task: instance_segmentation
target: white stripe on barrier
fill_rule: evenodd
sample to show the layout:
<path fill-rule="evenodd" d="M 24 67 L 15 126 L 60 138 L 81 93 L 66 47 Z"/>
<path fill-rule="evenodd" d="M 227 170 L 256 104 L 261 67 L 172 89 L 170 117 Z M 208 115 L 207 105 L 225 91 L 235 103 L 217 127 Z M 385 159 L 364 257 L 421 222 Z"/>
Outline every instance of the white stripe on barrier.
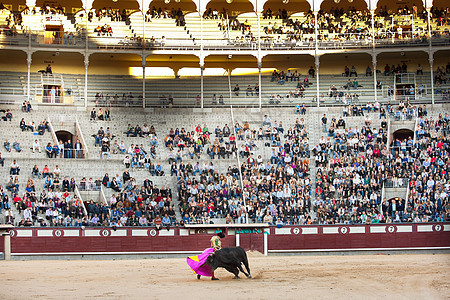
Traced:
<path fill-rule="evenodd" d="M 339 232 L 339 227 L 323 227 L 323 234 L 338 234 Z"/>
<path fill-rule="evenodd" d="M 64 230 L 64 237 L 79 237 L 80 235 L 80 231 L 78 230 Z"/>
<path fill-rule="evenodd" d="M 386 233 L 386 227 L 384 226 L 371 226 L 370 229 L 370 233 Z"/>
<path fill-rule="evenodd" d="M 110 236 L 115 237 L 122 237 L 127 236 L 127 230 L 125 229 L 118 229 L 116 230 L 111 230 L 110 232 Z"/>
<path fill-rule="evenodd" d="M 148 236 L 148 230 L 144 229 L 133 229 L 132 232 L 132 236 Z"/>
<path fill-rule="evenodd" d="M 19 237 L 32 237 L 32 235 L 33 231 L 31 230 L 16 230 L 16 235 L 14 236 Z"/>
<path fill-rule="evenodd" d="M 85 230 L 84 235 L 87 236 L 100 236 L 100 231 L 99 229 L 95 229 L 93 230 Z"/>
<path fill-rule="evenodd" d="M 349 227 L 349 231 L 351 234 L 354 233 L 364 233 L 366 232 L 365 227 Z"/>
<path fill-rule="evenodd" d="M 316 227 L 303 227 L 301 233 L 302 234 L 318 234 L 318 228 Z"/>
<path fill-rule="evenodd" d="M 291 228 L 275 228 L 275 234 L 282 234 L 286 235 L 287 234 L 291 234 Z"/>
<path fill-rule="evenodd" d="M 189 234 L 189 229 L 185 229 L 181 228 L 179 231 L 179 235 L 182 236 L 188 236 Z"/>
<path fill-rule="evenodd" d="M 443 231 L 450 231 L 450 225 L 446 224 L 444 224 L 443 227 Z"/>
<path fill-rule="evenodd" d="M 174 236 L 175 234 L 174 229 L 166 230 L 167 229 L 163 229 L 161 230 L 160 230 L 158 235 L 161 236 Z"/>
<path fill-rule="evenodd" d="M 53 230 L 37 230 L 37 236 L 40 237 L 52 237 L 53 235 Z"/>
<path fill-rule="evenodd" d="M 401 226 L 397 226 L 396 232 L 400 233 L 411 232 L 412 232 L 412 225 L 399 225 Z"/>
<path fill-rule="evenodd" d="M 417 232 L 432 232 L 433 230 L 433 225 L 417 225 Z"/>

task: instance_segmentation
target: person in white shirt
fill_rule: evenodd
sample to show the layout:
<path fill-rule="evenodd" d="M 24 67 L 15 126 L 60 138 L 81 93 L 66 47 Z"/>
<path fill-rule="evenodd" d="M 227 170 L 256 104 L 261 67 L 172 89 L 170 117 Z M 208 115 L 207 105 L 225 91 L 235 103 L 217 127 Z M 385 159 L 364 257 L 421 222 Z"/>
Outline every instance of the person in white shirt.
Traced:
<path fill-rule="evenodd" d="M 28 206 L 28 208 L 24 210 L 23 215 L 23 219 L 25 220 L 30 219 L 31 221 L 32 217 L 32 214 L 30 209 Z"/>
<path fill-rule="evenodd" d="M 28 125 L 28 129 L 32 131 L 33 133 L 35 131 L 35 127 L 34 122 L 30 121 Z"/>
<path fill-rule="evenodd" d="M 148 137 L 150 130 L 149 126 L 145 123 L 142 129 L 143 133 L 143 135 L 147 135 Z"/>
<path fill-rule="evenodd" d="M 116 174 L 115 179 L 116 179 L 116 183 L 119 189 L 120 188 L 122 187 L 122 181 L 120 176 L 118 175 L 120 174 Z"/>
<path fill-rule="evenodd" d="M 126 150 L 126 148 L 123 141 L 122 140 L 119 146 L 119 149 L 122 154 L 124 154 Z"/>
<path fill-rule="evenodd" d="M 156 146 L 157 144 L 157 137 L 156 135 L 152 133 L 151 135 L 150 133 L 150 145 L 152 146 Z"/>
<path fill-rule="evenodd" d="M 263 126 L 266 125 L 272 126 L 271 125 L 271 121 L 270 117 L 269 117 L 266 115 L 265 114 L 263 121 Z"/>
<path fill-rule="evenodd" d="M 117 202 L 117 200 L 114 194 L 113 194 L 110 199 L 110 205 L 111 207 L 115 207 L 115 206 Z"/>
<path fill-rule="evenodd" d="M 12 224 L 13 222 L 13 215 L 10 208 L 7 210 L 5 210 L 5 224 Z"/>
<path fill-rule="evenodd" d="M 59 167 L 58 166 L 57 164 L 55 168 L 53 171 L 53 173 L 54 177 L 58 177 L 58 178 L 60 177 L 61 171 Z"/>
<path fill-rule="evenodd" d="M 63 144 L 62 140 L 60 140 L 58 146 L 59 148 L 60 158 L 62 158 L 64 153 L 64 142 Z"/>
<path fill-rule="evenodd" d="M 128 148 L 127 154 L 132 155 L 134 154 L 134 144 L 130 144 L 132 145 Z"/>
<path fill-rule="evenodd" d="M 37 148 L 38 152 L 39 150 L 39 154 L 41 152 L 41 148 L 39 143 L 38 140 L 36 140 L 33 142 L 32 151 L 34 154 Z"/>

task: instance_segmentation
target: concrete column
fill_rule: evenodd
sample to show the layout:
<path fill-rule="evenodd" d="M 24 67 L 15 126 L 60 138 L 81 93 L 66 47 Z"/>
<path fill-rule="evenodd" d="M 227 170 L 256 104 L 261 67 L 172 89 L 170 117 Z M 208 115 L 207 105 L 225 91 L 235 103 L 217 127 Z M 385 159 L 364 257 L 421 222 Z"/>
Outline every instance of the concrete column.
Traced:
<path fill-rule="evenodd" d="M 203 17 L 204 11 L 199 10 L 201 11 L 199 11 L 200 17 L 200 31 L 201 29 L 200 47 L 201 51 L 203 51 Z"/>
<path fill-rule="evenodd" d="M 432 39 L 431 24 L 431 7 L 426 7 L 427 14 L 428 28 L 429 49 L 429 60 L 430 66 L 431 86 L 431 90 L 432 102 L 433 106 L 435 102 L 434 95 L 434 79 L 433 64 L 434 58 L 433 60 L 432 44 L 431 37 Z M 426 2 L 426 6 L 430 6 Z"/>
<path fill-rule="evenodd" d="M 314 12 L 314 18 L 315 22 L 314 26 L 315 32 L 315 48 L 317 52 L 318 46 L 318 11 L 314 11 L 313 14 Z"/>
<path fill-rule="evenodd" d="M 320 107 L 320 98 L 319 91 L 320 93 L 319 86 L 319 82 L 320 84 L 319 77 L 319 72 L 320 60 L 320 56 L 316 55 L 315 58 L 316 76 L 316 89 L 317 103 L 317 107 Z"/>
<path fill-rule="evenodd" d="M 88 28 L 89 22 L 88 18 L 89 10 L 92 8 L 85 8 L 85 29 L 86 27 L 85 37 L 86 41 L 85 42 L 85 49 L 87 53 L 89 47 L 88 44 L 89 36 L 89 32 Z"/>
<path fill-rule="evenodd" d="M 201 107 L 203 110 L 204 106 L 204 62 L 202 63 L 201 61 L 200 66 L 201 75 L 200 88 Z"/>
<path fill-rule="evenodd" d="M 84 95 L 84 105 L 86 109 L 88 105 L 88 74 L 89 58 L 89 54 L 85 54 L 84 65 L 85 63 L 85 78 Z"/>
<path fill-rule="evenodd" d="M 10 233 L 8 232 L 4 233 L 3 232 L 4 244 L 4 260 L 8 260 L 7 261 L 11 260 L 11 244 Z"/>
<path fill-rule="evenodd" d="M 374 83 L 374 100 L 377 101 L 377 75 L 376 71 L 377 65 L 377 54 L 373 53 L 372 56 L 373 75 Z"/>
<path fill-rule="evenodd" d="M 429 54 L 430 73 L 431 85 L 431 95 L 432 105 L 436 104 L 435 103 L 435 99 L 434 94 L 435 96 L 434 89 L 434 78 L 433 61 L 434 61 L 433 56 L 433 52 L 430 51 Z"/>
<path fill-rule="evenodd" d="M 371 19 L 372 33 L 372 43 L 374 49 L 375 47 L 375 33 L 374 22 L 374 18 L 375 10 L 373 9 L 370 10 L 371 15 Z"/>
<path fill-rule="evenodd" d="M 201 32 L 200 41 L 200 60 L 199 65 L 200 63 L 201 79 L 200 86 L 201 92 L 201 96 L 200 94 L 201 100 L 201 108 L 204 108 L 204 85 L 203 87 L 204 81 L 203 75 L 204 71 L 204 64 L 203 45 L 204 44 L 203 37 L 203 16 L 205 11 L 202 9 L 203 7 L 201 4 L 202 1 L 199 1 L 200 7 L 199 11 L 200 19 L 200 28 Z M 206 5 L 205 8 L 206 10 Z"/>
<path fill-rule="evenodd" d="M 257 13 L 257 17 L 258 31 L 258 51 L 260 51 L 261 47 L 261 32 L 260 28 L 261 28 L 260 20 L 261 16 L 261 12 L 258 11 Z"/>
<path fill-rule="evenodd" d="M 146 56 L 143 56 L 142 59 L 142 64 L 143 76 L 143 80 L 142 85 L 143 83 L 142 92 L 142 97 L 143 101 L 142 105 L 144 110 L 146 106 L 146 94 L 145 96 L 146 90 L 146 71 Z"/>
<path fill-rule="evenodd" d="M 28 52 L 27 55 L 27 100 L 30 101 L 30 86 L 31 78 L 30 80 L 31 74 L 31 70 L 32 56 L 32 52 Z"/>
<path fill-rule="evenodd" d="M 427 14 L 427 19 L 428 31 L 429 43 L 431 46 L 431 35 L 432 37 L 431 28 L 431 7 L 427 7 L 429 8 L 426 8 Z"/>
<path fill-rule="evenodd" d="M 319 80 L 319 71 L 320 59 L 318 55 L 317 56 L 318 48 L 318 11 L 314 9 L 313 13 L 314 15 L 314 19 L 315 39 L 315 58 L 316 78 L 316 93 L 317 107 L 320 107 Z"/>
<path fill-rule="evenodd" d="M 142 10 L 141 9 L 142 14 L 143 28 L 143 33 L 142 48 L 145 49 L 146 47 L 146 37 L 145 33 L 146 29 L 146 11 Z"/>
<path fill-rule="evenodd" d="M 259 106 L 260 111 L 262 107 L 262 78 L 261 74 L 262 68 L 262 63 L 260 60 L 258 63 L 258 84 L 259 90 L 258 94 Z"/>

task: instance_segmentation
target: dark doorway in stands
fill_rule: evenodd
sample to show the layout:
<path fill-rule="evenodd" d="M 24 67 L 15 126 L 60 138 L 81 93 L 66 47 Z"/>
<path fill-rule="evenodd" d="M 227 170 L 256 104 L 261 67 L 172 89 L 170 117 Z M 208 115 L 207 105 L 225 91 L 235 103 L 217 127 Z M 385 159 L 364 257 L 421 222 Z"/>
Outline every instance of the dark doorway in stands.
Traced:
<path fill-rule="evenodd" d="M 393 138 L 394 144 L 397 139 L 400 141 L 407 140 L 410 138 L 413 140 L 414 138 L 414 133 L 412 130 L 406 129 L 399 129 L 393 133 Z"/>
<path fill-rule="evenodd" d="M 58 142 L 62 141 L 64 144 L 69 141 L 74 145 L 74 135 L 68 131 L 62 130 L 55 132 Z M 64 157 L 66 157 L 70 156 L 70 158 L 73 158 L 75 154 L 74 151 L 66 151 L 66 153 L 64 153 Z"/>

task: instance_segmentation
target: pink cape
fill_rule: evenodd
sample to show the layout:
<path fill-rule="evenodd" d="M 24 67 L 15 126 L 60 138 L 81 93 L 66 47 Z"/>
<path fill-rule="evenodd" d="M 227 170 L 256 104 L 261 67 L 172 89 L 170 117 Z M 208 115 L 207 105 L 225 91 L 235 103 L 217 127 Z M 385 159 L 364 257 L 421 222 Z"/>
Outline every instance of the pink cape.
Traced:
<path fill-rule="evenodd" d="M 212 275 L 212 271 L 209 265 L 206 264 L 206 260 L 209 255 L 213 253 L 214 253 L 214 248 L 208 248 L 203 251 L 203 253 L 197 256 L 193 256 L 187 257 L 187 263 L 194 273 L 199 275 L 211 277 Z"/>

